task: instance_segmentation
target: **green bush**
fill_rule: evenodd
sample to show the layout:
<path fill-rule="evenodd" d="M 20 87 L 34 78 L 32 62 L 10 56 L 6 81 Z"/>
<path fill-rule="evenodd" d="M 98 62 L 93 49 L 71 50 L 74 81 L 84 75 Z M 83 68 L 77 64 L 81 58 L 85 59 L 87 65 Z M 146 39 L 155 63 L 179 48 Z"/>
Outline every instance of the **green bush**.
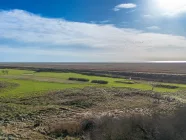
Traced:
<path fill-rule="evenodd" d="M 89 79 L 81 78 L 77 78 L 69 77 L 69 79 L 67 80 L 78 81 L 85 82 L 89 82 Z"/>
<path fill-rule="evenodd" d="M 173 89 L 180 88 L 178 86 L 170 85 L 157 84 L 155 85 L 154 86 L 154 87 L 165 88 L 169 89 Z"/>
<path fill-rule="evenodd" d="M 117 83 L 130 84 L 136 84 L 132 81 L 114 81 Z"/>
<path fill-rule="evenodd" d="M 108 81 L 100 80 L 92 80 L 91 83 L 104 84 L 108 84 Z"/>

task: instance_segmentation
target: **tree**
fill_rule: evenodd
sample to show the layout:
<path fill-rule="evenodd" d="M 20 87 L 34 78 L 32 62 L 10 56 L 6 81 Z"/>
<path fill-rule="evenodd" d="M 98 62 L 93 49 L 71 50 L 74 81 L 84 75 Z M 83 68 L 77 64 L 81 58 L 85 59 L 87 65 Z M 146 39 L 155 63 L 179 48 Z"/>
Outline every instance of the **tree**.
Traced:
<path fill-rule="evenodd" d="M 3 69 L 2 71 L 3 75 L 5 72 Z"/>
<path fill-rule="evenodd" d="M 2 70 L 2 72 L 5 76 L 5 74 L 8 75 L 9 71 L 7 70 Z"/>

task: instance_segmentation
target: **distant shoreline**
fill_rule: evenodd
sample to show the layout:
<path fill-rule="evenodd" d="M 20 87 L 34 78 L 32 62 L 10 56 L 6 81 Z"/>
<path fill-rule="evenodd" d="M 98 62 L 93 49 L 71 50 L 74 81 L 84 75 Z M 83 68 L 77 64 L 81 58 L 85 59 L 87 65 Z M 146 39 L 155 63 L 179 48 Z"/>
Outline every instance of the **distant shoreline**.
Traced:
<path fill-rule="evenodd" d="M 60 62 L 15 62 L 1 63 L 0 61 L 0 68 L 11 68 L 26 69 L 30 69 L 32 68 L 37 69 L 41 68 L 44 69 L 48 69 L 67 70 L 71 70 L 90 71 L 110 71 L 129 72 L 134 72 L 153 73 L 160 73 L 179 74 L 186 74 L 186 61 L 150 61 L 146 62 L 142 62 L 138 63 L 136 62 L 114 63 L 108 62 L 110 63 L 103 63 L 89 62 L 91 63 L 85 62 L 77 62 L 79 63 L 73 62 Z"/>
<path fill-rule="evenodd" d="M 135 64 L 135 63 L 138 64 L 142 63 L 140 64 L 147 63 L 186 63 L 186 61 L 131 61 L 131 62 L 129 61 L 127 62 L 0 62 L 0 64 L 12 64 L 10 63 L 16 64 L 14 63 L 19 64 L 35 64 L 33 63 L 38 64 L 43 64 L 41 63 L 46 64 L 48 63 L 49 64 L 126 64 L 130 63 Z"/>

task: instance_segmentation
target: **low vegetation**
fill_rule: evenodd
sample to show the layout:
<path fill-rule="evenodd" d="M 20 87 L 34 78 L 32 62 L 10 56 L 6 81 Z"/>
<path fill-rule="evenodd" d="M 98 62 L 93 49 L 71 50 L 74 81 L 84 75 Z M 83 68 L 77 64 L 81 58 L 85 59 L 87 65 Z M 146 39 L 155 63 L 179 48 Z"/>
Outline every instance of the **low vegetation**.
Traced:
<path fill-rule="evenodd" d="M 143 116 L 150 116 L 155 112 L 159 114 L 165 114 L 173 112 L 176 108 L 183 105 L 175 100 L 167 100 L 161 95 L 154 95 L 153 91 L 144 92 L 139 90 L 123 88 L 105 88 L 87 87 L 82 89 L 68 89 L 48 92 L 40 96 L 32 97 L 10 98 L 0 98 L 1 103 L 0 106 L 0 124 L 1 122 L 0 128 L 5 135 L 14 134 L 14 138 L 23 139 L 29 138 L 32 139 L 37 139 L 64 138 L 70 136 L 78 139 L 82 139 L 82 136 L 87 135 L 84 133 L 88 133 L 93 124 L 87 120 L 93 120 L 98 117 L 110 115 L 115 117 L 128 116 L 140 114 Z M 3 127 L 8 124 L 9 127 Z M 102 125 L 100 124 L 96 124 L 97 126 Z"/>
<path fill-rule="evenodd" d="M 0 81 L 0 91 L 4 89 L 9 89 L 9 90 L 17 87 L 18 86 L 20 85 L 16 83 L 4 82 L 6 81 Z"/>
<path fill-rule="evenodd" d="M 0 82 L 0 89 L 8 87 L 7 86 L 7 84 L 3 82 Z"/>

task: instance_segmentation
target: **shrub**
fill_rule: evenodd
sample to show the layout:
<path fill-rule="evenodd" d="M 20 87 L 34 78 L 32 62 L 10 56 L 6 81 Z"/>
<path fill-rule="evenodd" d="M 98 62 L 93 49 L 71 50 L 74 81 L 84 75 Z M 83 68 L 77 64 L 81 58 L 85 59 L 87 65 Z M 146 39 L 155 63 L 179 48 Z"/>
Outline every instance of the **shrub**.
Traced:
<path fill-rule="evenodd" d="M 183 108 L 178 111 L 173 115 L 164 117 L 162 116 L 156 115 L 149 117 L 151 116 L 143 116 L 137 115 L 129 117 L 114 117 L 106 116 L 99 118 L 98 117 L 99 121 L 93 121 L 96 122 L 93 127 L 88 131 L 90 138 L 88 139 L 93 140 L 145 140 L 185 140 L 186 138 L 186 133 L 185 135 L 186 129 L 186 108 Z"/>
<path fill-rule="evenodd" d="M 92 80 L 91 83 L 104 84 L 108 84 L 108 81 L 100 80 Z"/>
<path fill-rule="evenodd" d="M 132 81 L 114 81 L 117 83 L 130 84 L 134 84 L 134 82 Z"/>
<path fill-rule="evenodd" d="M 154 87 L 165 88 L 169 89 L 173 89 L 180 88 L 178 86 L 170 85 L 157 84 L 155 84 Z"/>
<path fill-rule="evenodd" d="M 89 79 L 81 78 L 77 78 L 69 77 L 69 79 L 67 80 L 78 81 L 85 82 L 89 82 Z"/>

